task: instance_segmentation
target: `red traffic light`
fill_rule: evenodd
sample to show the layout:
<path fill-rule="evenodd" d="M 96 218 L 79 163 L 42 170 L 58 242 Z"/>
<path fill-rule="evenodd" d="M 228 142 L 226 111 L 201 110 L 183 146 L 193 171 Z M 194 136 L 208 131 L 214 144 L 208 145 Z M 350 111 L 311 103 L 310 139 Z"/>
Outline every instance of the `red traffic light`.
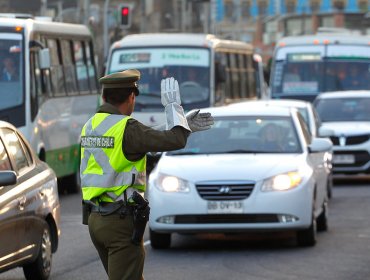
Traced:
<path fill-rule="evenodd" d="M 123 7 L 121 12 L 123 16 L 127 16 L 129 13 L 129 8 L 127 7 Z"/>
<path fill-rule="evenodd" d="M 131 18 L 130 7 L 128 6 L 121 6 L 121 26 L 126 28 L 130 27 L 131 23 L 131 21 L 130 16 Z"/>

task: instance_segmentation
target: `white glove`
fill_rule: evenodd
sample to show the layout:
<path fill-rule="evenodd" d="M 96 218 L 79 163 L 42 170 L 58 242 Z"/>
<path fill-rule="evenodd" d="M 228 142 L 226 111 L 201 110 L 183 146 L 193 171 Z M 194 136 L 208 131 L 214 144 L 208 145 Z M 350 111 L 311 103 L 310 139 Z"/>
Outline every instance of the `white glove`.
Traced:
<path fill-rule="evenodd" d="M 200 112 L 199 108 L 191 111 L 186 114 L 186 118 L 189 126 L 192 132 L 200 131 L 210 129 L 213 124 L 214 124 L 214 120 L 210 112 L 202 113 L 198 113 Z"/>
<path fill-rule="evenodd" d="M 181 105 L 180 93 L 179 88 L 178 81 L 171 77 L 172 78 L 167 78 L 162 80 L 161 83 L 161 101 L 164 107 L 171 103 L 176 103 L 179 105 Z"/>
<path fill-rule="evenodd" d="M 176 126 L 181 126 L 186 129 L 190 131 L 184 112 L 183 108 L 181 106 L 180 92 L 178 82 L 172 77 L 170 78 L 166 78 L 161 81 L 161 102 L 165 108 L 166 122 L 166 129 L 171 129 Z"/>

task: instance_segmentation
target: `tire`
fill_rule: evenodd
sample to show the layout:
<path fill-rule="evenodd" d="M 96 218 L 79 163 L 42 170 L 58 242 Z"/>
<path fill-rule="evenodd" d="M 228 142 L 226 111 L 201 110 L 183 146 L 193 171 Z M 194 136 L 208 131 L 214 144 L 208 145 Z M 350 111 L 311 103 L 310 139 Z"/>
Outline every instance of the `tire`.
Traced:
<path fill-rule="evenodd" d="M 317 219 L 317 230 L 320 231 L 327 231 L 328 229 L 328 203 L 326 200 L 323 205 L 323 210 L 322 212 Z"/>
<path fill-rule="evenodd" d="M 312 214 L 312 221 L 310 226 L 308 229 L 302 230 L 297 231 L 296 235 L 297 239 L 297 243 L 299 246 L 306 247 L 311 247 L 315 245 L 317 240 L 317 226 L 316 219 L 315 219 Z"/>
<path fill-rule="evenodd" d="M 150 235 L 151 247 L 155 249 L 166 249 L 170 247 L 171 243 L 171 234 L 164 233 L 160 233 L 150 230 Z"/>
<path fill-rule="evenodd" d="M 333 181 L 332 177 L 331 176 L 328 178 L 327 187 L 327 195 L 330 200 L 332 197 Z"/>
<path fill-rule="evenodd" d="M 49 226 L 46 224 L 44 228 L 43 233 L 41 239 L 41 243 L 38 255 L 35 261 L 27 265 L 23 266 L 24 275 L 27 280 L 47 280 L 49 277 L 51 272 L 52 258 L 52 252 L 51 235 Z"/>

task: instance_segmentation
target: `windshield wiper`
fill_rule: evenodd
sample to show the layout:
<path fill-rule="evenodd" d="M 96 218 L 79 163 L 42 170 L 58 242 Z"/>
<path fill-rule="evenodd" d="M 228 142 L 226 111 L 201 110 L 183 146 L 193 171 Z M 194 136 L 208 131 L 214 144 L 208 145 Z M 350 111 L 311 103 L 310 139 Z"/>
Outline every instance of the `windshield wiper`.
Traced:
<path fill-rule="evenodd" d="M 150 92 L 146 92 L 144 93 L 140 93 L 140 95 L 144 97 L 144 96 L 147 97 L 157 97 L 157 98 L 161 97 L 161 95 L 157 93 Z"/>
<path fill-rule="evenodd" d="M 257 150 L 249 150 L 241 149 L 238 149 L 234 150 L 225 151 L 222 153 L 266 153 L 265 151 Z"/>
<path fill-rule="evenodd" d="M 202 154 L 198 152 L 193 152 L 189 151 L 187 152 L 181 152 L 167 153 L 170 155 L 193 155 Z"/>

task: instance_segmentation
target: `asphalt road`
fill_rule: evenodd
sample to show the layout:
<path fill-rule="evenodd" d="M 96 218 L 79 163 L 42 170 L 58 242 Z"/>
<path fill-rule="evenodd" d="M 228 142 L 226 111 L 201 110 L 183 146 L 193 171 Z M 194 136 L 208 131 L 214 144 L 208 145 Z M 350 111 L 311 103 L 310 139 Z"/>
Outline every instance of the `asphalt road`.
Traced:
<path fill-rule="evenodd" d="M 308 280 L 330 279 L 337 280 L 370 280 L 370 184 L 363 182 L 359 184 L 349 183 L 342 185 L 335 184 L 332 201 L 330 201 L 329 228 L 328 232 L 319 233 L 317 246 L 310 248 L 302 248 L 296 247 L 294 239 L 290 234 L 281 235 L 273 234 L 267 235 L 257 234 L 245 236 L 225 236 L 218 235 L 188 236 L 174 235 L 171 249 L 165 250 L 153 250 L 147 240 L 146 244 L 145 280 L 160 280 L 169 279 L 174 280 L 197 279 L 207 280 L 224 279 L 232 280 L 236 279 L 261 280 L 289 280 L 293 279 Z M 81 224 L 80 203 L 80 195 L 61 195 L 62 215 L 60 246 L 58 252 L 54 255 L 51 279 L 58 280 L 108 279 L 89 238 L 87 227 Z M 0 279 L 14 280 L 23 279 L 23 274 L 21 268 L 0 274 Z M 149 239 L 146 233 L 145 240 Z"/>

